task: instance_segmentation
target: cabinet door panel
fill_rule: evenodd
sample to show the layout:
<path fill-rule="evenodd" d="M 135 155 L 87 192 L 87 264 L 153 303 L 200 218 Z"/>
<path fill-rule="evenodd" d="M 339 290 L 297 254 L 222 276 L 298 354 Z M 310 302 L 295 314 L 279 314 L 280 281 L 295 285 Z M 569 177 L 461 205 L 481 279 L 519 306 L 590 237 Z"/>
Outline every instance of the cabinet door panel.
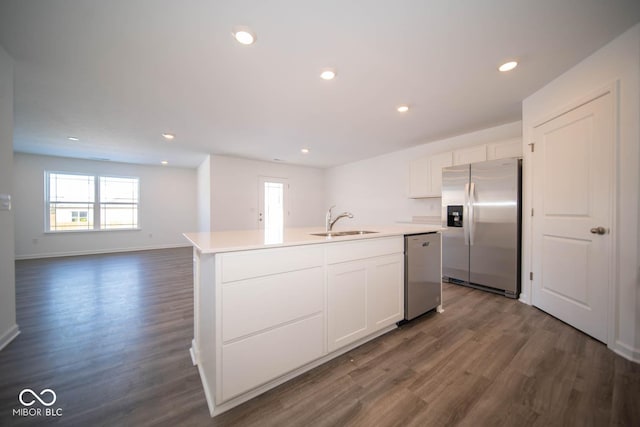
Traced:
<path fill-rule="evenodd" d="M 322 314 L 314 317 L 308 318 L 238 341 L 222 346 L 222 401 L 225 401 L 253 388 L 257 387 L 323 356 L 323 327 L 324 319 Z"/>
<path fill-rule="evenodd" d="M 442 179 L 442 169 L 446 167 L 452 166 L 452 152 L 447 152 L 431 156 L 429 159 L 429 186 L 427 194 L 432 197 L 441 197 Z"/>
<path fill-rule="evenodd" d="M 485 161 L 487 160 L 487 149 L 486 145 L 481 145 L 468 148 L 458 150 L 454 151 L 453 165 L 459 165 Z"/>
<path fill-rule="evenodd" d="M 367 264 L 363 260 L 329 266 L 328 271 L 328 327 L 329 351 L 332 351 L 367 335 L 368 331 L 367 298 Z"/>
<path fill-rule="evenodd" d="M 495 143 L 487 144 L 487 160 L 501 159 L 506 158 L 515 158 L 522 157 L 522 140 L 518 138 L 517 139 Z"/>
<path fill-rule="evenodd" d="M 404 256 L 400 254 L 380 258 L 373 260 L 370 268 L 369 297 L 371 333 L 402 320 L 404 316 Z"/>
<path fill-rule="evenodd" d="M 421 158 L 413 159 L 410 163 L 410 174 L 409 193 L 409 197 L 416 198 L 425 197 L 429 190 L 429 157 L 423 157 Z"/>

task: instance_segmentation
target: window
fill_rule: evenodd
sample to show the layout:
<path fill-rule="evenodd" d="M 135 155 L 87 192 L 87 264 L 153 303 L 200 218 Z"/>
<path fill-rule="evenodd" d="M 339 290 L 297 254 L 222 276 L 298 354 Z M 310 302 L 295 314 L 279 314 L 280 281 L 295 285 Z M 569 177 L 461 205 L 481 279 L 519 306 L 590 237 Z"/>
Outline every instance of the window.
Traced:
<path fill-rule="evenodd" d="M 138 178 L 100 177 L 100 229 L 130 229 L 138 227 Z"/>
<path fill-rule="evenodd" d="M 139 178 L 103 176 L 65 173 L 46 172 L 45 176 L 46 188 L 46 231 L 79 231 L 129 229 L 137 229 L 139 213 Z"/>

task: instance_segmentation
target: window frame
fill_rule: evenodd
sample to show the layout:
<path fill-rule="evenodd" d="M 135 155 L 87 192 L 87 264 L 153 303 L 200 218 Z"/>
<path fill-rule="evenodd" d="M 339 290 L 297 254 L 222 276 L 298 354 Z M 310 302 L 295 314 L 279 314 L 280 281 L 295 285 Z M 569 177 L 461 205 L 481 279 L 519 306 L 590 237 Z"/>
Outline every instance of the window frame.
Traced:
<path fill-rule="evenodd" d="M 141 221 L 141 202 L 140 177 L 123 175 L 92 173 L 75 172 L 51 170 L 44 170 L 44 234 L 74 233 L 112 232 L 133 231 L 138 231 L 142 230 Z M 81 229 L 57 230 L 51 229 L 50 216 L 50 209 L 51 203 L 58 203 L 50 201 L 50 174 L 70 175 L 74 175 L 93 178 L 94 190 L 93 202 L 88 202 L 87 205 L 92 205 L 93 213 L 93 228 Z M 100 186 L 101 178 L 135 179 L 137 184 L 137 203 L 126 203 L 136 205 L 137 221 L 137 227 L 127 228 L 101 228 L 101 208 L 103 204 L 112 204 L 107 202 L 102 203 L 100 195 Z"/>

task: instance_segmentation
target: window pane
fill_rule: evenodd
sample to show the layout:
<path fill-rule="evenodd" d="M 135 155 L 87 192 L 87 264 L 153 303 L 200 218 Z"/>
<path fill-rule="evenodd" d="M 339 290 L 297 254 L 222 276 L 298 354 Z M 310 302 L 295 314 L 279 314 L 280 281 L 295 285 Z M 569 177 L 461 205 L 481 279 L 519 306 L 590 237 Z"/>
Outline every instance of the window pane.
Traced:
<path fill-rule="evenodd" d="M 100 198 L 101 203 L 138 203 L 138 178 L 100 177 Z"/>
<path fill-rule="evenodd" d="M 129 229 L 138 227 L 138 204 L 101 204 L 100 210 L 101 220 L 101 229 Z"/>
<path fill-rule="evenodd" d="M 90 203 L 94 202 L 95 181 L 93 176 L 67 174 L 49 173 L 49 201 L 54 202 L 81 202 Z"/>
<path fill-rule="evenodd" d="M 93 220 L 94 216 L 93 209 L 93 204 L 69 203 L 49 203 L 49 222 L 51 231 L 89 230 L 93 229 Z"/>
<path fill-rule="evenodd" d="M 138 228 L 138 194 L 139 182 L 138 178 L 100 177 L 100 229 L 125 229 Z"/>

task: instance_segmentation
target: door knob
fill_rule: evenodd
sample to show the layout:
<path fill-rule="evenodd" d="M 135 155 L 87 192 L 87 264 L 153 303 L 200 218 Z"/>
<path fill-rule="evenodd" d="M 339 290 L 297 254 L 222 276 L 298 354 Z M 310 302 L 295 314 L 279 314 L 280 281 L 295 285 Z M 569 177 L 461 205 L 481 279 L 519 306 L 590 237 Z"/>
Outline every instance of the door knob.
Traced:
<path fill-rule="evenodd" d="M 599 227 L 595 227 L 590 229 L 590 232 L 593 234 L 603 235 L 606 234 L 607 230 L 604 227 L 600 226 Z"/>

